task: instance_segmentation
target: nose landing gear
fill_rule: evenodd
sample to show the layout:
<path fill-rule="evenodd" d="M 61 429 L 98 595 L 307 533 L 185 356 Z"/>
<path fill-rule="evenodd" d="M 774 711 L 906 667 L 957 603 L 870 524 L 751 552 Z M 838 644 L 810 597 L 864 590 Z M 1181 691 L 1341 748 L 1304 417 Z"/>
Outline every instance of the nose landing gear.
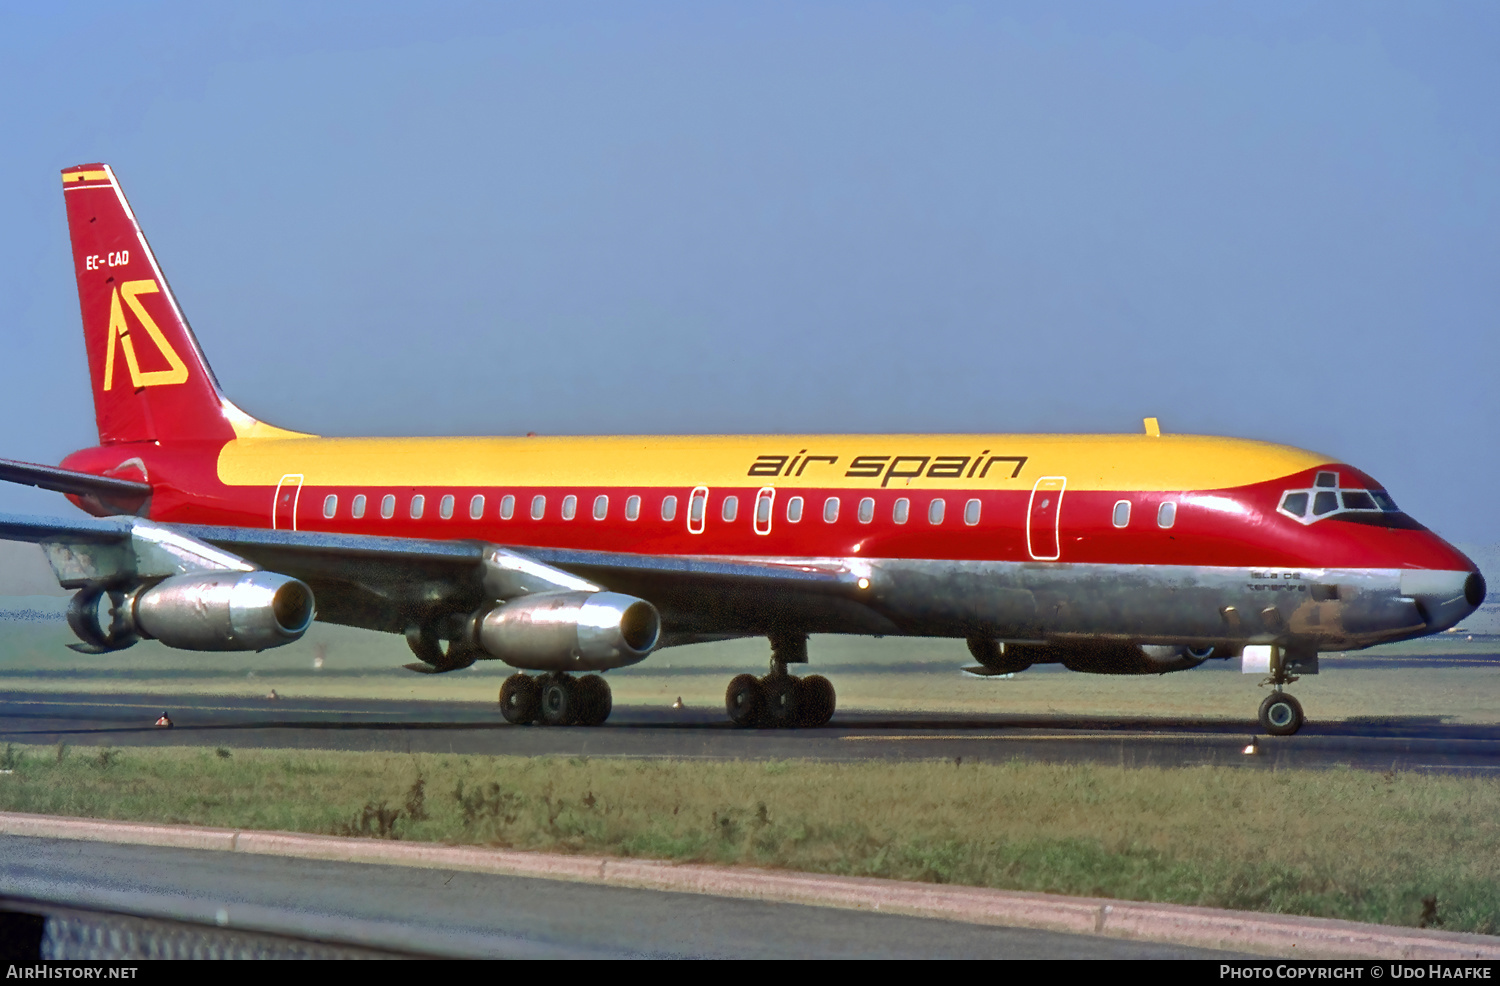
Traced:
<path fill-rule="evenodd" d="M 1272 646 L 1270 656 L 1270 675 L 1262 684 L 1270 684 L 1274 691 L 1264 699 L 1259 708 L 1258 721 L 1262 729 L 1271 736 L 1289 736 L 1299 731 L 1305 720 L 1301 705 L 1295 698 L 1284 691 L 1285 686 L 1298 681 L 1298 677 L 1289 673 L 1287 655 L 1282 647 Z"/>
<path fill-rule="evenodd" d="M 760 678 L 745 673 L 732 679 L 726 693 L 726 711 L 735 725 L 777 728 L 820 727 L 830 720 L 836 708 L 836 693 L 830 681 L 819 674 L 796 678 L 787 672 L 787 663 L 806 663 L 806 635 L 772 637 L 771 672 Z"/>
<path fill-rule="evenodd" d="M 600 675 L 592 674 L 576 678 L 561 671 L 534 676 L 518 673 L 507 679 L 500 690 L 499 701 L 502 715 L 509 723 L 521 725 L 537 722 L 548 725 L 568 725 L 597 726 L 606 721 L 612 709 L 612 695 L 609 685 Z"/>

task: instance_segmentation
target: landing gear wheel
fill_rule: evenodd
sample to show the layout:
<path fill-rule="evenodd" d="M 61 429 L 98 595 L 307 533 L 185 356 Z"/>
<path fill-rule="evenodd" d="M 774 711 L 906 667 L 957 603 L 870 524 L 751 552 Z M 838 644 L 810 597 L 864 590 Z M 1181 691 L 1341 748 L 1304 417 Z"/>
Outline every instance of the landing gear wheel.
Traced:
<path fill-rule="evenodd" d="M 540 684 L 540 720 L 547 725 L 559 726 L 572 724 L 575 720 L 578 709 L 578 700 L 574 679 L 562 674 L 555 674 L 544 677 Z"/>
<path fill-rule="evenodd" d="M 612 709 L 612 695 L 610 687 L 601 675 L 591 674 L 578 679 L 574 683 L 574 695 L 576 703 L 576 721 L 580 726 L 598 726 L 607 720 Z"/>
<path fill-rule="evenodd" d="M 799 680 L 800 720 L 799 725 L 811 728 L 822 727 L 831 719 L 836 707 L 836 695 L 833 685 L 822 675 L 811 675 Z"/>
<path fill-rule="evenodd" d="M 1304 714 L 1299 702 L 1291 695 L 1281 692 L 1275 692 L 1268 696 L 1261 704 L 1258 717 L 1260 726 L 1270 735 L 1287 736 L 1296 733 L 1304 723 Z"/>
<path fill-rule="evenodd" d="M 761 715 L 765 706 L 764 692 L 758 679 L 751 674 L 742 674 L 732 679 L 726 692 L 726 710 L 732 721 L 738 726 L 750 726 L 755 724 Z"/>
<path fill-rule="evenodd" d="M 801 680 L 791 676 L 777 675 L 762 679 L 761 684 L 765 697 L 765 712 L 763 718 L 763 725 L 775 728 L 785 728 L 799 725 L 799 716 L 802 704 Z"/>
<path fill-rule="evenodd" d="M 499 694 L 499 703 L 503 717 L 510 723 L 520 725 L 530 724 L 536 719 L 539 708 L 539 688 L 535 679 L 527 675 L 518 673 L 505 680 Z"/>

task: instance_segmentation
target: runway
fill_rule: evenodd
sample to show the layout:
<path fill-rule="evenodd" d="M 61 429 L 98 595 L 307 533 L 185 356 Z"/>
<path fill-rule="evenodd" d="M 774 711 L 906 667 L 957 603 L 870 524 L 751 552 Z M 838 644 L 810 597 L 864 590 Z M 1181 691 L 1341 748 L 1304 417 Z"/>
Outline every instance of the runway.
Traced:
<path fill-rule="evenodd" d="M 190 745 L 233 748 L 283 748 L 536 756 L 541 755 L 833 761 L 930 760 L 1089 762 L 1132 767 L 1228 766 L 1249 768 L 1362 769 L 1484 774 L 1500 771 L 1500 725 L 1451 725 L 1437 717 L 1403 716 L 1309 724 L 1292 738 L 1258 735 L 1254 723 L 1138 717 L 1099 718 L 1041 715 L 839 712 L 826 728 L 807 730 L 738 729 L 728 722 L 721 708 L 616 708 L 608 723 L 595 729 L 507 725 L 489 703 L 384 701 L 346 699 L 282 700 L 194 695 L 68 694 L 8 691 L 0 694 L 0 742 L 94 746 Z M 170 729 L 155 728 L 152 722 L 165 710 L 175 725 Z"/>

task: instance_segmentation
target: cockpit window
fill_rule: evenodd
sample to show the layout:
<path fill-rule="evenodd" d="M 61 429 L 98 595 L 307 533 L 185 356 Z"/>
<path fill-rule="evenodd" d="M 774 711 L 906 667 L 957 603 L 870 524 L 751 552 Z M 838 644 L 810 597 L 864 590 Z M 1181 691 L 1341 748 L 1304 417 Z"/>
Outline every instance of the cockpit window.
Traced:
<path fill-rule="evenodd" d="M 1336 515 L 1362 523 L 1386 526 L 1405 526 L 1415 523 L 1404 516 L 1388 493 L 1378 489 L 1348 489 L 1338 487 L 1340 473 L 1332 471 L 1318 471 L 1315 476 L 1313 489 L 1284 490 L 1277 511 L 1306 525 Z"/>

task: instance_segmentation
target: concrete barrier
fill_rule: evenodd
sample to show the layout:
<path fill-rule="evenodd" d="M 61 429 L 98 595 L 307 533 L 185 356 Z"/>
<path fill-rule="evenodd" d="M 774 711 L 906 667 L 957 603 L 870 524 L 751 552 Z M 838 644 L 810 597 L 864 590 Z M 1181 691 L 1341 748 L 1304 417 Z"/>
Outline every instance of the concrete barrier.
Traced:
<path fill-rule="evenodd" d="M 0 813 L 0 834 L 238 852 L 289 857 L 458 870 L 938 918 L 971 923 L 1092 934 L 1292 957 L 1431 960 L 1500 959 L 1500 937 L 1422 930 L 1327 919 L 887 880 L 607 857 L 538 853 L 357 838 Z"/>

